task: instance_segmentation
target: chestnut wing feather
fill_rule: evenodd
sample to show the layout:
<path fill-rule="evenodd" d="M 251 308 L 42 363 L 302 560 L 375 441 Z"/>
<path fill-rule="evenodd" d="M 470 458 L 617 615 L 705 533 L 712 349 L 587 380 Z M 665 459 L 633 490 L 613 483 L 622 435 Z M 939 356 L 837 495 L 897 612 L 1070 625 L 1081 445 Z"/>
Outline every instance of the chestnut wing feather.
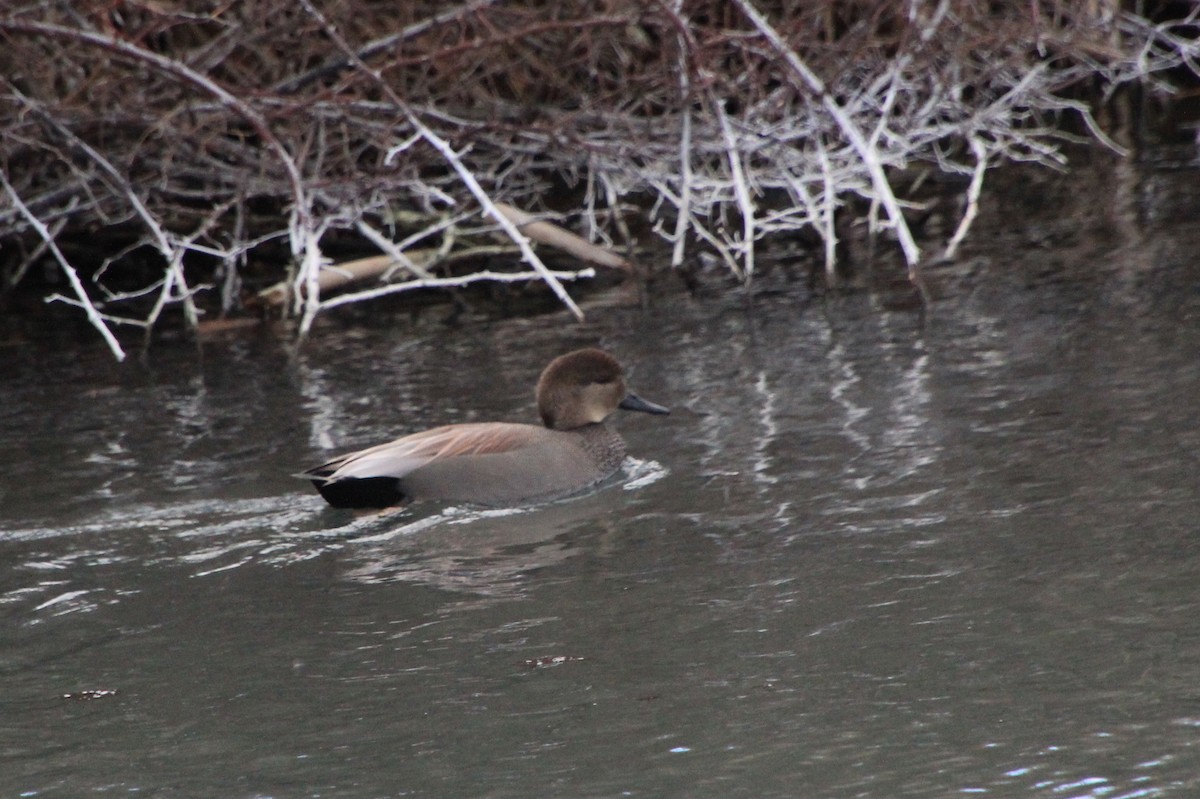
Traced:
<path fill-rule="evenodd" d="M 471 423 L 441 427 L 405 436 L 390 442 L 342 456 L 305 472 L 306 476 L 331 482 L 345 478 L 402 477 L 419 468 L 437 460 L 459 456 L 509 453 L 519 450 L 542 433 L 544 429 L 531 425 L 508 423 Z"/>

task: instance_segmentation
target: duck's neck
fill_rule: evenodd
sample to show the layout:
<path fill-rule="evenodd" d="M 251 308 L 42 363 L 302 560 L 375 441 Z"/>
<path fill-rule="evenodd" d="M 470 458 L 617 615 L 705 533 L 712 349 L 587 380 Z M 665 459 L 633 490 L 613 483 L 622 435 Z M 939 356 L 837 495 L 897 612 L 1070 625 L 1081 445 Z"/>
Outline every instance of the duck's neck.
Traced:
<path fill-rule="evenodd" d="M 601 468 L 605 471 L 614 470 L 622 464 L 626 454 L 626 448 L 624 440 L 616 431 L 602 423 L 593 423 L 575 429 L 570 432 L 580 435 L 583 440 L 583 447 L 597 464 Z"/>

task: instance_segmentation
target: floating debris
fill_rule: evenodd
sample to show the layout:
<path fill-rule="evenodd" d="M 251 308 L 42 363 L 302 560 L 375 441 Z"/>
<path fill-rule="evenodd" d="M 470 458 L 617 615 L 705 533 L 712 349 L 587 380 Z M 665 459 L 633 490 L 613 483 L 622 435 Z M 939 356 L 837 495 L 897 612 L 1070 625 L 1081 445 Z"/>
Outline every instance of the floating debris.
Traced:
<path fill-rule="evenodd" d="M 111 697 L 116 695 L 117 691 L 112 689 L 87 689 L 76 692 L 71 692 L 63 694 L 60 698 L 67 700 L 87 701 Z"/>
<path fill-rule="evenodd" d="M 579 662 L 586 659 L 582 657 L 570 656 L 561 656 L 548 656 L 531 659 L 527 659 L 523 662 L 526 667 L 533 668 L 543 668 L 559 666 L 569 662 Z"/>

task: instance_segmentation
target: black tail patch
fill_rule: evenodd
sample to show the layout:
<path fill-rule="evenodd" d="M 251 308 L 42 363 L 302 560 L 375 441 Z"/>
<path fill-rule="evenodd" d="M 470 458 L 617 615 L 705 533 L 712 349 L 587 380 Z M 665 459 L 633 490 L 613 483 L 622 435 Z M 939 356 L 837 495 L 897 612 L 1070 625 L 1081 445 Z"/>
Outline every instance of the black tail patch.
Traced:
<path fill-rule="evenodd" d="M 399 479 L 392 477 L 372 477 L 368 478 L 345 478 L 334 481 L 312 480 L 313 484 L 325 500 L 335 508 L 384 508 L 404 504 L 408 499 L 401 489 Z"/>

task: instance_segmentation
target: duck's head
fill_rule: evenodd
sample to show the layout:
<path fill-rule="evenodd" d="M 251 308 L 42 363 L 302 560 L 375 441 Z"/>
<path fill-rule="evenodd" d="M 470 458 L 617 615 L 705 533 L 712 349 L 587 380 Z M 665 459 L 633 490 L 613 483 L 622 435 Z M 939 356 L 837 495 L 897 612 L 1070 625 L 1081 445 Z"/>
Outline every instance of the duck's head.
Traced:
<path fill-rule="evenodd" d="M 537 385 L 536 394 L 539 413 L 546 427 L 559 430 L 571 430 L 590 424 L 602 422 L 618 408 L 658 414 L 669 414 L 668 408 L 647 401 L 628 392 L 622 367 L 616 359 L 602 350 L 590 348 L 573 351 L 556 358 L 543 371 Z"/>

